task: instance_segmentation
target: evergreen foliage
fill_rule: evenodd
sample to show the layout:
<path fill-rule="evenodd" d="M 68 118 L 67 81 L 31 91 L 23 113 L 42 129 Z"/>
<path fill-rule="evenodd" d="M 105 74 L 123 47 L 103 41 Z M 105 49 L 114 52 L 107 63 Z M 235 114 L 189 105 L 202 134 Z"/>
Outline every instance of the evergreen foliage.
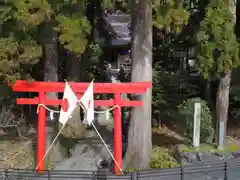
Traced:
<path fill-rule="evenodd" d="M 200 70 L 206 79 L 210 74 L 221 73 L 225 73 L 234 68 L 239 67 L 240 63 L 239 56 L 239 45 L 236 38 L 234 31 L 235 22 L 233 22 L 233 16 L 229 9 L 227 1 L 219 0 L 212 0 L 207 7 L 204 20 L 201 24 L 200 29 L 198 33 L 199 51 L 198 57 Z"/>
<path fill-rule="evenodd" d="M 18 21 L 19 15 L 16 8 L 15 3 L 18 1 L 7 1 L 0 3 L 0 8 L 1 12 L 0 19 L 1 22 L 0 27 L 0 36 L 1 34 L 0 43 L 0 74 L 1 78 L 13 81 L 17 78 L 18 79 L 22 78 L 23 79 L 30 79 L 31 77 L 29 73 L 32 66 L 38 62 L 40 57 L 42 53 L 42 49 L 40 45 L 34 40 L 34 30 L 28 29 L 24 23 Z"/>
<path fill-rule="evenodd" d="M 102 0 L 101 3 L 102 8 L 107 9 L 109 9 L 113 7 L 113 5 L 112 0 Z"/>
<path fill-rule="evenodd" d="M 177 33 L 181 31 L 182 27 L 188 23 L 189 13 L 184 7 L 184 3 L 181 1 L 170 0 L 167 4 L 165 1 L 161 1 L 155 0 L 153 2 L 153 8 L 156 14 L 155 15 L 154 25 L 158 28 L 160 29 L 165 28 L 168 32 L 172 32 Z"/>
<path fill-rule="evenodd" d="M 31 78 L 30 73 L 33 66 L 38 63 L 39 60 L 42 56 L 42 51 L 43 45 L 41 43 L 45 37 L 42 36 L 43 27 L 47 21 L 52 20 L 55 25 L 55 30 L 59 32 L 59 41 L 64 47 L 66 49 L 80 55 L 83 53 L 87 44 L 87 37 L 91 30 L 91 26 L 85 16 L 85 0 L 58 0 L 54 1 L 42 0 L 9 0 L 0 4 L 0 10 L 1 14 L 0 16 L 1 26 L 0 50 L 1 48 L 0 57 L 0 76 L 5 79 L 9 80 L 22 79 L 27 79 Z"/>
<path fill-rule="evenodd" d="M 79 56 L 84 52 L 88 42 L 87 38 L 91 32 L 91 25 L 85 16 L 86 4 L 89 1 L 79 0 L 58 0 L 54 1 L 44 0 L 6 0 L 0 4 L 0 18 L 1 24 L 0 31 L 1 35 L 0 42 L 0 66 L 0 75 L 3 80 L 31 79 L 31 70 L 34 65 L 38 63 L 42 56 L 44 45 L 42 42 L 44 41 L 43 28 L 47 21 L 53 21 L 55 29 L 58 33 L 58 41 L 67 50 L 73 52 Z M 188 12 L 183 7 L 181 1 L 181 5 L 175 3 L 175 1 L 171 1 L 167 4 L 162 3 L 158 3 L 158 1 L 153 1 L 155 12 L 156 10 L 155 25 L 158 27 L 167 27 L 174 31 L 179 31 L 181 26 L 187 22 L 188 16 Z M 104 8 L 113 8 L 112 0 L 103 0 L 100 5 Z M 125 0 L 121 2 L 125 8 L 129 9 L 131 5 L 131 1 Z"/>
<path fill-rule="evenodd" d="M 186 77 L 179 76 L 177 73 L 163 69 L 159 64 L 161 63 L 157 63 L 154 67 L 153 74 L 153 80 L 152 101 L 152 110 L 153 118 L 154 120 L 167 121 L 178 119 L 178 115 L 176 111 L 177 110 L 177 106 L 182 103 L 182 101 L 195 96 L 197 95 L 197 87 L 189 83 Z"/>

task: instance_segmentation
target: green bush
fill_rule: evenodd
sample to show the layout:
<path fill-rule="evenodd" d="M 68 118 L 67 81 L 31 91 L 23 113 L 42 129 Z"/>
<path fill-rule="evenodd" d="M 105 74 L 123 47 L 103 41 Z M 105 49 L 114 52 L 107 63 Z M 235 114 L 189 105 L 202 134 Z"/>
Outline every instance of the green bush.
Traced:
<path fill-rule="evenodd" d="M 159 65 L 161 63 L 159 63 L 154 66 L 153 77 L 152 103 L 152 107 L 153 119 L 157 121 L 163 120 L 167 120 L 168 121 L 172 119 L 175 119 L 177 107 L 182 101 L 194 96 L 197 94 L 196 89 L 197 91 L 197 87 L 194 85 L 189 83 L 186 77 L 180 76 L 176 72 L 168 71 L 164 69 Z"/>
<path fill-rule="evenodd" d="M 212 116 L 210 111 L 207 105 L 207 103 L 199 98 L 194 98 L 190 99 L 187 99 L 189 100 L 183 102 L 178 108 L 179 117 L 178 122 L 180 129 L 186 137 L 191 138 L 192 140 L 193 134 L 193 125 L 194 109 L 194 105 L 195 101 L 197 101 L 201 103 L 201 116 L 200 135 L 200 139 L 201 143 L 206 143 L 204 142 L 211 143 L 212 143 L 214 136 L 214 129 L 212 123 Z"/>
<path fill-rule="evenodd" d="M 179 164 L 168 152 L 168 150 L 160 147 L 155 147 L 153 150 L 151 162 L 150 167 L 153 168 L 170 168 L 179 166 Z"/>

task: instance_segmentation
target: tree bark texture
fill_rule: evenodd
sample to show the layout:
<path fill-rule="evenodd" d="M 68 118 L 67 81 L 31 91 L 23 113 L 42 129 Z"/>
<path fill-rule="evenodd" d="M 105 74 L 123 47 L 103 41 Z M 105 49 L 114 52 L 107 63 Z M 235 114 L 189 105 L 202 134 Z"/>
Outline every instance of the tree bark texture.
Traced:
<path fill-rule="evenodd" d="M 80 57 L 76 57 L 78 56 L 71 52 L 68 52 L 67 58 L 66 67 L 67 80 L 70 81 L 78 81 L 79 79 L 79 75 L 80 65 L 79 61 L 80 63 Z"/>
<path fill-rule="evenodd" d="M 139 82 L 148 81 L 152 82 L 152 9 L 150 1 L 146 0 L 139 0 L 135 2 L 133 7 L 132 18 L 131 46 L 132 70 L 131 78 L 132 82 Z M 133 95 L 133 100 L 136 99 L 140 100 L 144 102 L 144 106 L 140 107 L 136 107 L 132 109 L 128 137 L 128 147 L 126 155 L 127 164 L 127 168 L 142 169 L 147 168 L 151 159 L 152 147 L 151 115 L 152 90 L 150 87 L 145 94 L 141 95 Z"/>
<path fill-rule="evenodd" d="M 80 106 L 76 106 L 78 107 L 73 111 L 72 116 L 72 117 L 68 122 L 68 123 L 63 132 L 65 136 L 68 136 L 77 138 L 81 138 L 83 135 L 85 131 L 85 128 L 83 124 L 82 125 L 81 114 L 81 110 Z M 67 78 L 65 78 L 69 81 L 74 81 L 79 82 L 80 78 L 80 57 L 79 57 L 75 54 L 72 52 L 68 52 L 66 66 L 66 72 Z M 69 132 L 67 133 L 65 135 L 65 132 Z"/>
<path fill-rule="evenodd" d="M 226 136 L 228 115 L 229 101 L 229 94 L 231 83 L 231 78 L 232 70 L 230 70 L 227 72 L 220 76 L 219 84 L 217 94 L 216 110 L 217 128 L 217 133 L 216 135 L 217 139 L 216 139 L 218 143 L 219 137 L 219 130 L 220 122 L 224 122 L 224 136 Z M 228 0 L 228 6 L 229 10 L 232 14 L 233 19 L 232 20 L 233 23 L 236 24 L 236 1 L 234 0 Z M 232 27 L 235 28 L 235 26 Z"/>
<path fill-rule="evenodd" d="M 217 126 L 217 138 L 219 135 L 219 124 L 220 122 L 224 122 L 225 126 L 224 133 L 226 135 L 227 124 L 228 116 L 229 98 L 229 94 L 231 82 L 231 70 L 220 77 L 220 79 L 217 92 L 216 112 Z"/>
<path fill-rule="evenodd" d="M 52 21 L 48 19 L 45 24 L 43 31 L 43 36 L 44 34 L 43 40 L 44 52 L 45 56 L 44 71 L 44 81 L 50 81 L 57 82 L 58 80 L 58 38 L 57 34 L 58 33 L 53 30 L 53 25 L 54 25 Z M 48 148 L 51 144 L 56 135 L 56 134 L 58 130 L 58 117 L 55 117 L 54 121 L 49 120 L 49 111 L 47 114 L 47 129 L 46 127 L 47 134 L 46 147 Z M 63 159 L 62 158 L 60 147 L 60 144 L 57 142 L 52 148 L 49 157 L 51 157 L 51 161 L 53 162 L 57 162 Z M 52 93 L 47 93 L 47 98 L 54 99 L 58 99 L 58 93 L 54 92 L 50 92 Z M 52 107 L 50 108 L 55 108 L 57 109 L 59 107 Z"/>

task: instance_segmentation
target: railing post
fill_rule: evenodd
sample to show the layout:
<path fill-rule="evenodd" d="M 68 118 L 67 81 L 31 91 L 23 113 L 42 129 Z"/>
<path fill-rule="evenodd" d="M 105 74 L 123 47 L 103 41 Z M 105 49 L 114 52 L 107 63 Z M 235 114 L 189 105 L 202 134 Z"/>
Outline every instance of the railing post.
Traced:
<path fill-rule="evenodd" d="M 225 169 L 225 176 L 224 180 L 227 180 L 228 178 L 228 166 L 227 162 L 224 163 Z"/>
<path fill-rule="evenodd" d="M 41 159 L 43 158 L 45 154 L 46 136 L 46 110 L 43 106 L 39 106 L 38 113 L 38 129 L 37 136 L 38 134 L 37 147 L 37 166 L 38 164 L 37 172 L 42 171 L 45 169 L 44 164 L 45 161 Z M 40 90 L 39 95 L 39 104 L 42 104 L 44 102 L 45 96 L 45 92 L 41 92 Z"/>
<path fill-rule="evenodd" d="M 4 180 L 5 180 L 9 179 L 7 178 L 8 172 L 7 174 L 8 170 L 9 169 L 1 169 L 1 177 L 0 178 Z"/>
<path fill-rule="evenodd" d="M 181 164 L 181 168 L 180 166 L 181 170 L 181 180 L 184 180 L 184 167 L 182 163 Z"/>
<path fill-rule="evenodd" d="M 48 170 L 48 180 L 51 180 L 51 170 Z"/>
<path fill-rule="evenodd" d="M 121 175 L 121 172 L 119 168 L 120 167 L 121 169 L 122 167 L 122 127 L 121 108 L 119 104 L 121 100 L 121 94 L 119 93 L 115 93 L 115 95 L 114 99 L 115 105 L 118 105 L 118 107 L 115 107 L 114 110 L 114 157 L 118 165 L 115 162 L 114 166 L 114 170 L 115 174 L 120 175 Z M 119 164 L 119 167 L 118 166 Z"/>
<path fill-rule="evenodd" d="M 136 179 L 139 180 L 140 178 L 140 172 L 138 170 L 136 173 Z"/>
<path fill-rule="evenodd" d="M 135 172 L 131 172 L 131 180 L 135 180 L 136 173 Z"/>
<path fill-rule="evenodd" d="M 92 175 L 92 180 L 96 180 L 96 172 L 93 172 Z"/>

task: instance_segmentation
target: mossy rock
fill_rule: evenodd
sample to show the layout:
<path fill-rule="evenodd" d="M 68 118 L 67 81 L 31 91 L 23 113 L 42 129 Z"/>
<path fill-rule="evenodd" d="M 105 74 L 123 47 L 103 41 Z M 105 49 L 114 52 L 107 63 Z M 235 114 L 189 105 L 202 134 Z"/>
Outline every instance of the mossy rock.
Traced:
<path fill-rule="evenodd" d="M 68 121 L 61 133 L 61 135 L 67 138 L 81 138 L 83 137 L 86 130 L 86 128 L 82 123 L 80 117 L 80 107 L 77 107 L 72 114 L 72 118 L 68 120 Z M 61 125 L 60 125 L 59 129 L 63 126 Z"/>
<path fill-rule="evenodd" d="M 77 125 L 77 127 L 74 123 L 72 124 L 66 124 L 64 128 L 61 133 L 61 135 L 67 138 L 82 138 L 86 130 L 86 128 L 82 125 Z"/>

